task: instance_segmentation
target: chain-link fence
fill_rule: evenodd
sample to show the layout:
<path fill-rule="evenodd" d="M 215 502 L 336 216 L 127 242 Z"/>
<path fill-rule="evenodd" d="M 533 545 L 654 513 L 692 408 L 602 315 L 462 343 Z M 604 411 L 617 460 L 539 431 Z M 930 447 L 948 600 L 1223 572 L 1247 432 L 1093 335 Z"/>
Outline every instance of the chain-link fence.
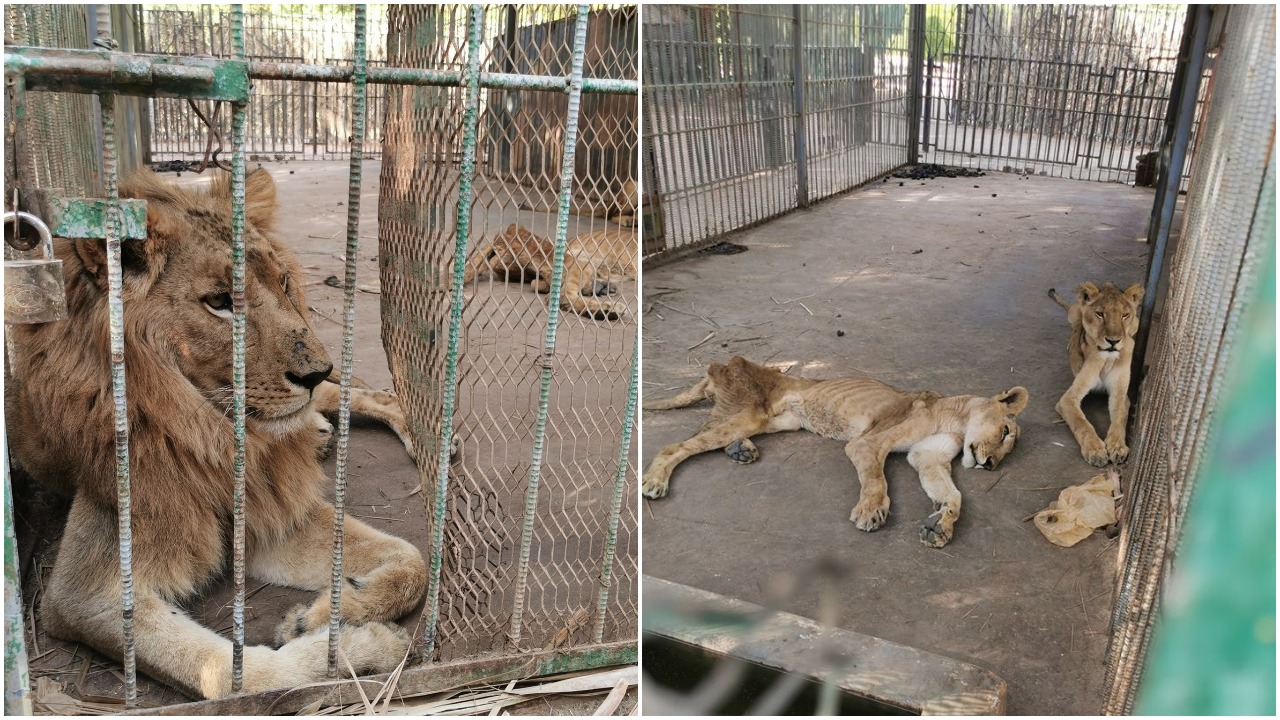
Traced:
<path fill-rule="evenodd" d="M 1232 369 L 1236 351 L 1263 272 L 1274 255 L 1275 167 L 1271 150 L 1275 129 L 1275 6 L 1214 7 L 1214 20 L 1204 8 L 1197 32 L 1208 36 L 1222 23 L 1214 80 L 1205 116 L 1204 140 L 1194 159 L 1195 170 L 1186 201 L 1183 229 L 1172 255 L 1160 323 L 1146 356 L 1149 369 L 1142 384 L 1133 457 L 1129 462 L 1122 541 L 1122 564 L 1112 616 L 1113 634 L 1108 651 L 1106 713 L 1131 714 L 1153 626 L 1158 615 L 1197 476 L 1204 472 L 1205 451 L 1215 430 L 1224 378 Z"/>
<path fill-rule="evenodd" d="M 398 387 L 427 451 L 419 466 L 434 482 L 444 418 L 452 417 L 457 438 L 450 484 L 428 513 L 443 518 L 443 564 L 438 635 L 440 658 L 450 659 L 487 651 L 547 646 L 561 630 L 572 643 L 636 637 L 635 481 L 628 467 L 612 587 L 601 585 L 611 500 L 637 330 L 634 280 L 617 277 L 617 294 L 596 301 L 612 307 L 617 320 L 597 320 L 572 312 L 553 292 L 549 300 L 518 284 L 503 284 L 502 273 L 521 274 L 502 257 L 514 223 L 544 240 L 556 236 L 555 215 L 538 211 L 536 187 L 559 187 L 567 133 L 562 119 L 571 113 L 580 122 L 573 176 L 578 185 L 617 190 L 628 181 L 637 156 L 635 132 L 620 142 L 612 132 L 588 135 L 586 127 L 608 125 L 617 106 L 630 105 L 634 128 L 634 98 L 600 95 L 593 115 L 585 93 L 580 112 L 559 96 L 528 89 L 489 88 L 476 97 L 477 127 L 506 142 L 489 145 L 510 162 L 480 163 L 474 179 L 450 163 L 424 163 L 422 158 L 454 158 L 484 147 L 462 124 L 468 101 L 462 88 L 403 87 L 390 90 L 380 201 L 383 333 Z M 564 38 L 575 18 L 566 6 L 486 7 L 481 32 L 480 67 L 538 71 L 552 75 L 569 72 L 572 55 L 544 52 L 548 38 Z M 465 66 L 465 7 L 407 6 L 392 12 L 390 59 L 395 66 L 451 69 Z M 586 67 L 596 67 L 595 79 L 635 79 L 635 8 L 593 9 L 587 27 Z M 454 237 L 463 221 L 475 242 L 467 259 L 478 271 L 471 295 L 459 308 L 448 284 L 457 255 Z M 571 237 L 604 237 L 635 262 L 636 234 L 605 219 L 580 215 L 571 221 Z M 459 313 L 463 340 L 454 359 L 443 342 L 453 312 Z M 447 408 L 438 385 L 456 361 L 457 408 Z M 437 29 L 427 43 L 418 38 L 424 27 Z M 591 263 L 570 241 L 569 255 Z M 611 48 L 631 46 L 620 59 Z"/>
<path fill-rule="evenodd" d="M 146 9 L 145 46 L 162 57 L 112 52 L 111 22 L 99 12 L 100 52 L 80 53 L 17 45 L 6 46 L 6 70 L 18 79 L 21 118 L 35 99 L 101 95 L 103 169 L 71 159 L 76 107 L 51 106 L 44 143 L 19 148 L 46 153 L 51 166 L 100 172 L 104 189 L 66 183 L 73 195 L 106 195 L 96 237 L 107 241 L 111 343 L 126 347 L 119 262 L 124 218 L 141 209 L 117 198 L 118 141 L 132 134 L 113 123 L 115 94 L 122 90 L 180 106 L 196 117 L 188 96 L 219 132 L 211 136 L 203 121 L 186 139 L 151 125 L 151 146 L 194 156 L 221 141 L 233 168 L 231 239 L 234 277 L 244 278 L 244 163 L 267 148 L 298 147 L 321 156 L 316 142 L 282 146 L 296 126 L 289 114 L 316 108 L 315 94 L 271 89 L 320 84 L 340 87 L 332 132 L 350 160 L 342 382 L 334 501 L 340 518 L 344 495 L 362 159 L 387 128 L 378 213 L 383 332 L 393 377 L 411 426 L 428 518 L 430 577 L 417 644 L 430 664 L 398 674 L 399 692 L 634 661 L 637 626 L 637 521 L 632 432 L 638 383 L 635 208 L 637 12 L 635 6 L 432 6 L 355 7 L 346 30 L 329 13 L 335 44 L 288 45 L 294 25 L 237 8 Z M 105 392 L 114 397 L 123 612 L 125 701 L 136 704 L 131 522 L 131 502 L 124 352 L 111 353 Z M 232 692 L 239 691 L 244 643 L 244 504 L 233 522 Z M 266 700 L 274 712 L 296 710 L 320 697 L 353 699 L 352 688 L 321 687 Z M 228 411 L 236 452 L 245 457 L 245 409 L 242 398 Z M 192 50 L 167 45 L 155 27 L 186 28 L 194 20 L 202 32 L 182 36 Z M 334 607 L 343 583 L 340 527 L 335 529 Z M 245 367 L 245 335 L 240 330 L 230 351 L 233 367 Z M 61 11 L 50 24 L 85 25 L 84 12 Z M 265 711 L 249 697 L 210 708 Z M 255 314 L 236 301 L 232 327 L 243 328 Z M 385 32 L 387 63 L 378 63 L 369 52 Z M 140 608 L 154 608 L 153 588 L 139 585 Z M 228 482 L 244 498 L 244 464 Z M 374 88 L 381 87 L 387 110 L 378 111 Z M 330 644 L 329 673 L 336 673 L 336 645 Z M 18 42 L 43 42 L 38 36 L 8 36 Z"/>
<path fill-rule="evenodd" d="M 757 6 L 659 5 L 645 8 L 645 142 L 652 150 L 653 183 L 645 192 L 662 209 L 660 222 L 646 228 L 646 256 L 661 255 L 697 245 L 863 183 L 908 161 L 909 95 L 907 6 L 901 5 L 761 5 Z"/>
<path fill-rule="evenodd" d="M 920 139 L 922 158 L 928 162 L 1092 180 L 1134 182 L 1140 160 L 1160 145 L 1176 67 L 1185 5 L 928 5 L 926 11 Z"/>

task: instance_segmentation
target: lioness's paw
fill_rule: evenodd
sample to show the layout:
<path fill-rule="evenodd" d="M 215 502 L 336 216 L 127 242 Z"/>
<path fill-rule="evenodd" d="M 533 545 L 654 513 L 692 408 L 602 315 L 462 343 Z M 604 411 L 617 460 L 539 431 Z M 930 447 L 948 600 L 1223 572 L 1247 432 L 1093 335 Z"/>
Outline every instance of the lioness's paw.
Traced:
<path fill-rule="evenodd" d="M 332 452 L 334 444 L 334 427 L 323 415 L 316 413 L 314 419 L 314 426 L 317 437 L 317 459 L 322 462 L 328 459 Z"/>
<path fill-rule="evenodd" d="M 644 496 L 653 499 L 659 499 L 666 496 L 668 489 L 669 481 L 651 474 L 647 474 L 643 477 L 642 484 L 642 492 Z"/>
<path fill-rule="evenodd" d="M 1121 439 L 1109 436 L 1106 441 L 1105 446 L 1110 461 L 1116 464 L 1121 464 L 1126 461 L 1129 453 L 1129 449 L 1126 443 Z"/>
<path fill-rule="evenodd" d="M 758 448 L 748 439 L 741 439 L 727 446 L 725 449 L 726 454 L 736 462 L 740 464 L 749 464 L 759 459 L 760 454 Z"/>
<path fill-rule="evenodd" d="M 871 502 L 863 499 L 857 504 L 850 515 L 850 519 L 859 529 L 870 532 L 879 529 L 885 523 L 889 510 L 889 501 L 887 497 Z"/>
<path fill-rule="evenodd" d="M 921 541 L 927 546 L 937 548 L 944 547 L 952 539 L 952 528 L 945 526 L 943 511 L 939 510 L 930 515 L 925 521 L 920 532 Z"/>
<path fill-rule="evenodd" d="M 1101 440 L 1095 438 L 1091 438 L 1081 445 L 1081 448 L 1083 457 L 1086 461 L 1095 466 L 1102 467 L 1109 464 L 1110 458 L 1106 447 Z"/>

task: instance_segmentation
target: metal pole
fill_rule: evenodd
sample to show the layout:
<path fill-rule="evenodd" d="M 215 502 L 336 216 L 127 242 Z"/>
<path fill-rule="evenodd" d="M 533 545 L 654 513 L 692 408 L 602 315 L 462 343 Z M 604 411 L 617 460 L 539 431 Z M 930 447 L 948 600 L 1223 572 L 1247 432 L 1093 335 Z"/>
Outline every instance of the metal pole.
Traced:
<path fill-rule="evenodd" d="M 449 331 L 442 405 L 442 425 L 432 521 L 428 591 L 424 610 L 425 622 L 424 656 L 429 660 L 433 656 L 438 632 L 439 602 L 443 546 L 443 535 L 449 486 L 449 464 L 457 390 L 457 365 L 463 301 L 463 281 L 466 265 L 466 248 L 469 235 L 475 165 L 479 101 L 479 75 L 481 36 L 483 26 L 484 6 L 474 3 L 469 9 L 468 30 L 468 60 L 464 73 L 465 101 L 463 115 L 463 149 L 459 172 L 460 176 L 456 221 L 456 235 Z"/>
<path fill-rule="evenodd" d="M 615 476 L 614 493 L 610 510 L 604 558 L 599 578 L 600 584 L 594 633 L 594 642 L 602 643 L 608 600 L 612 583 L 618 529 L 625 490 L 631 443 L 638 394 L 639 372 L 639 349 L 641 345 L 638 327 L 634 347 L 628 396 L 624 410 L 624 423 L 619 450 L 617 471 Z"/>
<path fill-rule="evenodd" d="M 1175 87 L 1170 109 L 1172 122 L 1166 140 L 1167 162 L 1162 162 L 1156 189 L 1156 199 L 1147 241 L 1151 244 L 1145 292 L 1141 309 L 1139 331 L 1136 337 L 1131 372 L 1136 381 L 1130 383 L 1129 393 L 1135 404 L 1140 401 L 1139 391 L 1142 382 L 1151 321 L 1162 274 L 1183 169 L 1185 165 L 1206 52 L 1210 22 L 1210 8 L 1201 4 L 1189 6 L 1180 65 L 1184 71 Z"/>
<path fill-rule="evenodd" d="M 354 334 L 356 321 L 355 296 L 358 252 L 363 149 L 366 128 L 367 88 L 365 80 L 367 65 L 367 46 L 366 42 L 367 10 L 366 5 L 356 5 L 355 13 L 353 108 L 346 248 L 345 252 L 344 315 L 334 497 L 334 514 L 329 626 L 328 675 L 335 678 L 341 614 L 341 592 L 343 585 L 343 546 L 349 436 Z"/>
<path fill-rule="evenodd" d="M 234 103 L 232 123 L 232 284 L 233 324 L 232 333 L 233 355 L 232 362 L 234 454 L 232 576 L 234 593 L 232 616 L 232 693 L 240 692 L 243 684 L 244 608 L 246 598 L 245 579 L 245 553 L 246 531 L 245 508 L 246 486 L 245 472 L 246 458 L 246 437 L 245 422 L 246 402 L 245 349 L 247 326 L 245 294 L 246 284 L 245 213 L 245 163 L 244 150 L 247 120 L 247 103 Z M 243 58 L 244 54 L 242 5 L 234 5 L 232 11 L 232 33 L 233 51 L 236 57 Z"/>
<path fill-rule="evenodd" d="M 907 164 L 915 164 L 919 163 L 922 115 L 928 112 L 924 109 L 929 99 L 922 92 L 924 70 L 926 5 L 914 4 L 910 6 L 909 25 L 909 58 L 910 92 Z M 924 132 L 927 133 L 927 124 Z"/>
<path fill-rule="evenodd" d="M 793 109 L 795 117 L 794 126 L 794 147 L 795 151 L 797 187 L 796 192 L 796 206 L 800 208 L 809 206 L 807 164 L 807 135 L 805 103 L 804 23 L 805 4 L 793 4 Z"/>
<path fill-rule="evenodd" d="M 575 165 L 575 153 L 578 135 L 578 122 L 585 54 L 588 6 L 580 3 L 575 28 L 572 65 L 561 168 L 558 220 L 548 306 L 549 310 L 542 353 L 542 366 L 538 413 L 534 429 L 534 446 L 527 489 L 511 624 L 508 636 L 512 646 L 518 647 L 520 642 L 534 521 L 537 510 L 537 498 L 541 473 L 554 359 L 556 333 L 560 306 L 559 299 L 561 290 Z"/>
<path fill-rule="evenodd" d="M 12 503 L 12 488 L 6 438 L 0 438 L 4 457 L 4 607 L 5 617 L 4 646 L 5 650 L 4 715 L 31 715 L 33 710 L 30 694 L 27 651 L 25 643 L 23 611 L 20 577 L 20 566 L 14 529 L 14 515 Z"/>

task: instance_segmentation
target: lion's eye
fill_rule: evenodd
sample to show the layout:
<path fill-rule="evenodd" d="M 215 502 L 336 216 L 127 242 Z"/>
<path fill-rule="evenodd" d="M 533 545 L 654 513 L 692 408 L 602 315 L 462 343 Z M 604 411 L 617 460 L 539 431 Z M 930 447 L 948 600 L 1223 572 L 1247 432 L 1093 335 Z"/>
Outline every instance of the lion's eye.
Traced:
<path fill-rule="evenodd" d="M 1098 318 L 1103 318 L 1105 314 L 1101 311 L 1096 311 L 1095 313 Z"/>
<path fill-rule="evenodd" d="M 1002 440 L 1003 440 L 1008 437 L 1009 433 L 1009 429 L 1007 425 L 1003 429 Z"/>
<path fill-rule="evenodd" d="M 217 316 L 227 318 L 231 317 L 233 305 L 230 293 L 225 292 L 206 295 L 202 300 L 207 310 Z"/>
<path fill-rule="evenodd" d="M 1122 315 L 1122 319 L 1127 319 L 1130 315 L 1129 313 L 1125 313 Z"/>

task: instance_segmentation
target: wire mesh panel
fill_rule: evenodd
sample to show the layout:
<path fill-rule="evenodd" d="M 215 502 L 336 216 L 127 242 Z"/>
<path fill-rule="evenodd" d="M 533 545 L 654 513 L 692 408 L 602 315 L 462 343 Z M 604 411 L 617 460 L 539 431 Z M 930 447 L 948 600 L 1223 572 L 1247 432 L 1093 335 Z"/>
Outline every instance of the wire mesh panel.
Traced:
<path fill-rule="evenodd" d="M 389 89 L 379 212 L 384 344 L 416 440 L 429 517 L 443 516 L 438 618 L 433 620 L 436 659 L 449 660 L 489 652 L 572 646 L 636 637 L 636 519 L 634 502 L 623 502 L 604 618 L 597 617 L 618 460 L 636 333 L 634 267 L 638 244 L 634 231 L 609 220 L 616 198 L 634 177 L 637 153 L 634 123 L 618 120 L 628 105 L 634 119 L 635 98 L 602 96 L 594 107 L 585 94 L 579 115 L 562 94 L 511 86 L 477 92 L 478 134 L 466 134 L 467 93 L 463 88 L 395 87 Z M 559 5 L 486 6 L 478 33 L 480 67 L 495 72 L 569 75 L 576 7 Z M 561 299 L 540 295 L 522 283 L 515 256 L 542 258 L 555 231 L 556 188 L 569 122 L 581 129 L 572 177 L 581 189 L 578 214 L 569 217 L 565 284 L 575 277 L 573 268 L 598 268 L 580 251 L 586 238 L 630 261 L 631 276 L 592 271 L 586 284 L 601 295 L 584 297 L 580 277 Z M 463 71 L 469 50 L 465 6 L 393 6 L 389 16 L 389 63 L 396 66 Z M 587 78 L 636 79 L 636 8 L 599 6 L 588 13 Z M 454 306 L 452 294 L 459 225 L 467 222 L 469 285 L 461 306 Z M 463 330 L 456 357 L 456 411 L 447 415 L 450 369 L 449 322 L 456 309 Z M 447 451 L 450 469 L 441 507 L 436 506 L 442 441 L 451 422 L 456 442 Z M 540 376 L 553 367 L 545 418 L 545 437 L 539 438 Z M 545 351 L 551 302 L 564 307 L 556 326 L 554 352 Z M 627 462 L 624 497 L 635 497 L 634 475 Z M 459 194 L 469 188 L 471 198 L 459 213 Z"/>
<path fill-rule="evenodd" d="M 929 5 L 927 9 L 920 154 L 928 162 L 1026 172 L 1078 179 L 1132 182 L 1140 159 L 1160 143 L 1174 77 L 1185 5 Z"/>
<path fill-rule="evenodd" d="M 1267 257 L 1274 257 L 1274 208 L 1275 172 L 1271 149 L 1275 130 L 1275 9 L 1274 5 L 1215 8 L 1215 14 L 1226 12 L 1221 48 L 1187 202 L 1183 230 L 1170 266 L 1162 321 L 1152 340 L 1138 414 L 1135 450 L 1130 463 L 1122 546 L 1124 560 L 1112 613 L 1113 635 L 1108 653 L 1106 713 L 1131 713 L 1152 627 L 1159 612 L 1167 574 L 1182 532 L 1183 520 L 1216 418 L 1224 375 L 1231 370 L 1244 319 L 1248 316 Z"/>
<path fill-rule="evenodd" d="M 907 46 L 907 7 L 903 5 L 824 5 L 806 4 L 803 31 L 808 197 L 816 200 L 851 188 L 903 164 L 907 159 L 909 72 Z"/>
<path fill-rule="evenodd" d="M 350 155 L 352 96 L 351 84 L 273 79 L 254 80 L 254 101 L 248 119 L 246 151 L 250 160 L 344 159 Z M 245 11 L 245 47 L 247 60 L 268 63 L 302 63 L 335 66 L 350 66 L 355 44 L 351 29 L 354 10 L 352 5 L 297 6 L 254 6 Z M 230 112 L 210 101 L 153 97 L 150 102 L 150 161 L 214 161 L 213 151 L 221 146 L 220 159 L 225 166 L 230 156 Z M 231 52 L 230 11 L 226 6 L 196 5 L 185 7 L 147 5 L 140 11 L 144 51 L 169 55 L 211 55 L 227 58 Z M 387 5 L 369 5 L 368 62 L 371 67 L 385 66 Z M 370 85 L 368 98 L 369 136 L 364 148 L 365 156 L 376 156 L 380 151 L 384 91 L 381 85 Z M 219 137 L 211 138 L 210 125 L 216 126 Z"/>
<path fill-rule="evenodd" d="M 666 5 L 645 8 L 645 140 L 652 152 L 653 187 L 646 187 L 653 206 L 661 208 L 660 232 L 646 233 L 646 257 L 694 246 L 862 183 L 907 161 L 908 98 L 907 9 L 905 5 L 808 5 L 708 6 Z"/>

